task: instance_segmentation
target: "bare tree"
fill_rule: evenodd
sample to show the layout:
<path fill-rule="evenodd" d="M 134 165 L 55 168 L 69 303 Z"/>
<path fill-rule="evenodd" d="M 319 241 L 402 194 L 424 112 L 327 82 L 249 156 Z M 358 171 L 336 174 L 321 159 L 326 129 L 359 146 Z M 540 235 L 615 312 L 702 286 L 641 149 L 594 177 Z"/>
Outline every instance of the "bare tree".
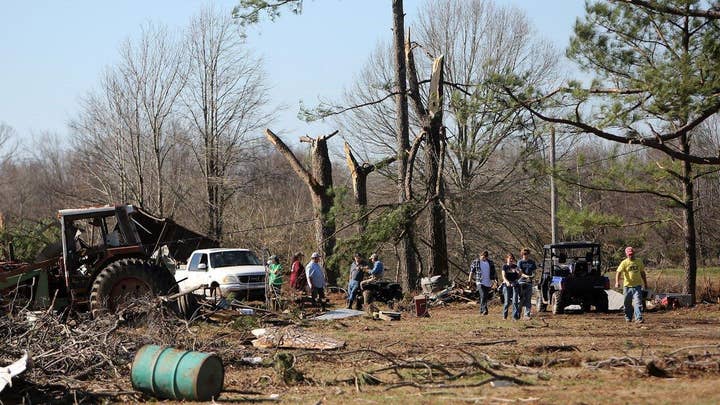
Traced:
<path fill-rule="evenodd" d="M 202 12 L 192 21 L 187 40 L 189 70 L 183 97 L 187 119 L 192 129 L 193 149 L 205 180 L 207 220 L 207 231 L 209 236 L 219 239 L 223 237 L 223 221 L 225 208 L 237 189 L 236 184 L 239 180 L 238 169 L 244 160 L 254 158 L 249 142 L 251 133 L 260 129 L 267 123 L 269 115 L 264 109 L 268 101 L 268 93 L 260 60 L 252 56 L 243 44 L 241 35 L 231 17 L 211 9 Z"/>
<path fill-rule="evenodd" d="M 137 89 L 138 112 L 141 122 L 140 129 L 141 139 L 134 139 L 135 150 L 139 155 L 144 148 L 151 159 L 153 167 L 153 204 L 145 204 L 160 215 L 165 215 L 165 191 L 167 187 L 165 164 L 168 156 L 176 142 L 171 122 L 177 109 L 177 99 L 184 86 L 183 64 L 181 47 L 171 37 L 166 28 L 147 25 L 142 28 L 140 39 L 136 43 L 128 39 L 120 50 L 121 60 L 119 71 L 131 87 Z"/>

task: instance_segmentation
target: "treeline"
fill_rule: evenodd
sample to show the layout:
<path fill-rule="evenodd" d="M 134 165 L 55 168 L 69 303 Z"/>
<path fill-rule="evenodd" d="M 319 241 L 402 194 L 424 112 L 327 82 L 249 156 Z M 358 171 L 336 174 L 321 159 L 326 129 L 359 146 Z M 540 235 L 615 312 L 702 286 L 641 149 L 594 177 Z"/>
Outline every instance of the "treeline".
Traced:
<path fill-rule="evenodd" d="M 486 1 L 432 0 L 423 5 L 417 21 L 408 22 L 413 36 L 402 42 L 410 74 L 406 92 L 410 98 L 407 147 L 399 147 L 396 44 L 380 45 L 342 98 L 303 113 L 309 118 L 323 117 L 334 120 L 342 136 L 329 139 L 333 164 L 332 209 L 319 217 L 307 186 L 262 133 L 275 122 L 262 65 L 242 36 L 228 10 L 205 10 L 181 33 L 153 25 L 144 26 L 138 39 L 128 40 L 119 50 L 119 62 L 107 68 L 94 90 L 87 92 L 70 124 L 69 148 L 51 134 L 17 145 L 21 137 L 5 124 L 0 129 L 0 228 L 4 242 L 13 238 L 18 256 L 30 261 L 43 244 L 58 236 L 52 221 L 57 209 L 128 202 L 222 240 L 225 245 L 266 249 L 287 259 L 297 250 L 317 251 L 316 222 L 333 220 L 338 243 L 327 263 L 342 273 L 355 250 L 380 253 L 390 271 L 403 267 L 402 239 L 412 232 L 412 250 L 420 276 L 429 274 L 437 244 L 431 227 L 444 226 L 449 276 L 462 272 L 479 251 L 489 250 L 495 261 L 526 246 L 537 252 L 551 239 L 549 177 L 554 174 L 558 183 L 560 240 L 595 240 L 604 244 L 607 264 L 619 261 L 623 246 L 632 245 L 654 266 L 688 266 L 688 214 L 694 219 L 694 251 L 700 265 L 717 265 L 720 248 L 719 221 L 720 181 L 717 164 L 694 164 L 688 175 L 683 157 L 717 153 L 720 146 L 717 92 L 703 90 L 705 118 L 681 135 L 693 139 L 684 156 L 674 156 L 639 139 L 633 142 L 613 142 L 575 123 L 604 129 L 663 132 L 678 128 L 677 116 L 648 105 L 646 115 L 638 114 L 653 92 L 650 82 L 614 83 L 615 93 L 601 81 L 592 82 L 591 89 L 606 89 L 604 97 L 632 94 L 636 100 L 606 99 L 611 108 L 592 111 L 598 104 L 586 103 L 595 92 L 570 85 L 565 93 L 583 100 L 552 100 L 564 84 L 561 53 L 537 36 L 523 11 Z M 434 92 L 430 90 L 430 76 L 442 54 L 441 136 L 435 149 L 428 142 Z M 345 138 L 348 150 L 367 171 L 367 204 L 358 206 L 350 160 L 341 151 Z M 575 60 L 580 61 L 595 37 L 579 24 L 574 37 Z M 404 200 L 398 197 L 400 160 L 410 158 L 411 178 L 402 177 L 411 191 Z M 310 165 L 309 150 L 290 134 L 283 135 L 301 164 Z M 585 21 L 591 27 L 603 28 L 605 11 L 590 3 Z M 549 159 L 551 125 L 557 133 L 556 171 L 551 170 Z M 642 18 L 643 6 L 598 3 L 607 7 L 628 8 Z M 703 25 L 705 39 L 718 37 L 717 23 Z M 703 20 L 689 14 L 666 13 L 665 19 Z M 717 65 L 705 66 L 704 74 L 718 75 Z M 694 111 L 685 111 L 684 122 L 693 122 Z M 637 60 L 617 61 L 623 66 L 639 65 Z M 644 125 L 622 123 L 632 116 Z M 619 87 L 631 84 L 641 89 L 623 90 Z M 676 138 L 668 138 L 662 145 L 674 145 Z M 596 66 L 599 77 L 610 77 Z"/>

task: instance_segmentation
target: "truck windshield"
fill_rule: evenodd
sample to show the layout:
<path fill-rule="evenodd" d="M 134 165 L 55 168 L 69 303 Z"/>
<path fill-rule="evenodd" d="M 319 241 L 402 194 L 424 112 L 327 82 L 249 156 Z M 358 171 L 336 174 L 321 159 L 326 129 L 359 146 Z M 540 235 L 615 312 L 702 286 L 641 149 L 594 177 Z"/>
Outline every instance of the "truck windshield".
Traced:
<path fill-rule="evenodd" d="M 212 268 L 218 268 L 235 266 L 258 265 L 262 264 L 255 254 L 251 251 L 225 251 L 221 252 L 210 253 L 210 260 Z"/>

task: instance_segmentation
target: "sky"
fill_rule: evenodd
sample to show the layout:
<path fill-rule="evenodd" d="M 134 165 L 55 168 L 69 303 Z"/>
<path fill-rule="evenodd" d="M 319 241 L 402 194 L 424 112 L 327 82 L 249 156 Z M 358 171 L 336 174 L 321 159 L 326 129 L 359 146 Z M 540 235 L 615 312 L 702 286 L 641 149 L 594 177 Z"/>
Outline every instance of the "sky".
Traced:
<path fill-rule="evenodd" d="M 118 60 L 118 49 L 123 41 L 138 34 L 140 26 L 149 21 L 177 30 L 187 27 L 190 19 L 210 3 L 205 0 L 133 0 L 111 1 L 85 0 L 42 0 L 24 1 L 0 0 L 0 121 L 13 127 L 18 138 L 27 140 L 45 133 L 56 134 L 66 140 L 69 132 L 68 122 L 77 116 L 80 99 L 97 85 L 104 70 Z M 273 105 L 287 107 L 276 114 L 270 127 L 277 133 L 292 137 L 303 135 L 318 136 L 333 130 L 328 122 L 308 124 L 296 118 L 300 101 L 309 106 L 316 105 L 319 99 L 337 99 L 351 83 L 379 41 L 391 41 L 391 0 L 305 0 L 302 15 L 285 13 L 274 22 L 266 21 L 248 31 L 248 46 L 263 59 Z M 496 0 L 497 5 L 513 5 L 525 11 L 538 33 L 561 49 L 566 47 L 575 19 L 583 13 L 584 0 Z M 418 8 L 425 0 L 405 0 L 406 24 L 410 26 Z M 215 0 L 212 4 L 230 13 L 237 0 Z"/>

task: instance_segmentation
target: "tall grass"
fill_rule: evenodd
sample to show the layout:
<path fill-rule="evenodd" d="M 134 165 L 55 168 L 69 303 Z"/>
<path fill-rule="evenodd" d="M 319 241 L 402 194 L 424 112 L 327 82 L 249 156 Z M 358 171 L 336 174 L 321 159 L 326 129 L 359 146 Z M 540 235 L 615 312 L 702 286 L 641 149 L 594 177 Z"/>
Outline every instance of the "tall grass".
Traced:
<path fill-rule="evenodd" d="M 684 269 L 676 268 L 668 268 L 666 269 L 650 269 L 646 270 L 648 287 L 656 293 L 678 293 L 682 292 L 685 281 L 685 273 Z M 720 303 L 720 267 L 709 267 L 707 268 L 699 268 L 696 279 L 696 302 L 705 302 Z"/>

